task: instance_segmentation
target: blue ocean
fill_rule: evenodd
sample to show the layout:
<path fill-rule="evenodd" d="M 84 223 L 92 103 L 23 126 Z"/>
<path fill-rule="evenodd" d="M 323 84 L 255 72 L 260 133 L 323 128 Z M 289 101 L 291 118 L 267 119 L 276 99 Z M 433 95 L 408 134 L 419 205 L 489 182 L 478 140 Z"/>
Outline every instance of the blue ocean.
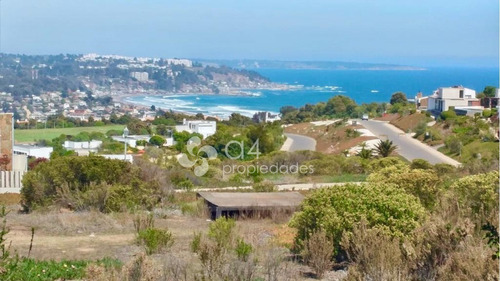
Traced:
<path fill-rule="evenodd" d="M 265 111 L 278 112 L 282 106 L 289 105 L 299 107 L 308 103 L 312 104 L 327 100 L 336 95 L 346 95 L 355 100 L 358 104 L 376 102 L 388 102 L 393 93 L 399 91 L 405 92 L 408 98 L 412 98 L 420 91 L 425 95 L 430 95 L 435 90 L 440 87 L 459 85 L 481 92 L 487 85 L 499 87 L 499 68 L 434 68 L 426 70 L 391 71 L 379 70 L 301 70 L 279 69 L 264 69 L 256 70 L 262 75 L 271 79 L 271 81 L 290 85 L 292 89 L 282 90 L 249 90 L 250 95 L 243 96 L 205 95 L 198 94 L 163 96 L 136 96 L 127 98 L 127 101 L 140 105 L 149 106 L 153 105 L 164 110 L 170 110 L 192 113 L 201 113 L 214 116 L 226 117 L 235 112 L 251 117 L 256 111 Z"/>

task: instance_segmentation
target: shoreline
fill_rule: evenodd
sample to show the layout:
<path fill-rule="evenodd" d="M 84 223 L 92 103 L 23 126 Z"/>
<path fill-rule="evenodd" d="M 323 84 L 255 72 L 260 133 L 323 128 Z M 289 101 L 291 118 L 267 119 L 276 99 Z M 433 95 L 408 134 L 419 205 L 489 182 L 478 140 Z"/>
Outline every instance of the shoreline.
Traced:
<path fill-rule="evenodd" d="M 282 87 L 273 87 L 251 88 L 252 89 L 244 88 L 231 88 L 229 93 L 222 93 L 218 94 L 214 93 L 175 93 L 171 92 L 159 93 L 158 92 L 152 93 L 148 92 L 123 94 L 113 95 L 113 101 L 126 105 L 135 109 L 150 111 L 151 106 L 136 103 L 126 99 L 133 97 L 145 96 L 156 97 L 168 97 L 191 96 L 232 96 L 230 97 L 259 96 L 254 94 L 246 92 L 244 91 L 273 90 L 277 91 L 296 88 L 297 87 L 283 84 L 278 84 Z M 184 114 L 190 116 L 194 116 L 201 112 L 195 112 L 176 110 L 155 105 L 156 110 L 169 111 L 176 113 Z M 227 116 L 223 115 L 215 115 L 208 113 L 202 113 L 205 118 L 210 117 L 220 120 L 227 120 L 231 114 Z M 252 116 L 247 115 L 237 112 L 232 113 L 238 113 L 247 117 L 252 118 Z M 255 110 L 255 113 L 259 112 L 267 110 Z"/>

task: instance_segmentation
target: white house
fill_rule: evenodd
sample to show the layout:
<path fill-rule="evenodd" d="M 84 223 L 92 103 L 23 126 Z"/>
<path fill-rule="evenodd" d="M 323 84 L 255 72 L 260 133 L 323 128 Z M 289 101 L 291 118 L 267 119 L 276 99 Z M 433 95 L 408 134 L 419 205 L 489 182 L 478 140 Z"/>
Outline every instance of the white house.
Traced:
<path fill-rule="evenodd" d="M 98 150 L 102 145 L 102 141 L 93 140 L 91 141 L 83 142 L 65 141 L 64 145 L 63 146 L 65 149 L 74 151 L 80 156 L 85 156 L 90 154 L 91 152 L 94 153 L 98 152 Z"/>
<path fill-rule="evenodd" d="M 258 122 L 262 122 L 266 123 L 268 122 L 272 123 L 272 122 L 281 120 L 281 119 L 278 114 L 274 114 L 271 112 L 267 112 L 258 112 L 254 115 L 254 119 Z"/>
<path fill-rule="evenodd" d="M 451 107 L 458 107 L 462 108 L 469 107 L 475 107 L 480 106 L 480 99 L 476 99 L 476 91 L 471 89 L 465 88 L 462 86 L 455 86 L 451 87 L 443 87 L 436 90 L 433 95 L 429 96 L 427 111 L 435 111 L 439 112 L 446 111 Z"/>
<path fill-rule="evenodd" d="M 216 133 L 216 121 L 196 120 L 188 120 L 184 119 L 182 125 L 178 125 L 176 126 L 176 130 L 180 132 L 185 131 L 189 132 L 190 133 L 197 133 L 201 134 L 204 138 L 206 138 Z"/>
<path fill-rule="evenodd" d="M 22 155 L 26 155 L 30 157 L 51 159 L 50 158 L 50 156 L 53 151 L 53 147 L 43 147 L 27 145 L 14 145 L 13 148 L 13 153 L 15 154 Z"/>
<path fill-rule="evenodd" d="M 122 160 L 129 161 L 127 162 L 133 163 L 133 155 L 129 154 L 126 155 L 122 154 L 101 154 L 103 155 L 98 155 L 107 159 Z"/>
<path fill-rule="evenodd" d="M 126 137 L 126 138 L 122 136 L 112 136 L 112 139 L 119 142 L 123 143 L 127 143 L 128 146 L 135 148 L 137 145 L 137 141 L 142 140 L 144 140 L 148 142 L 151 137 L 152 136 L 146 135 L 130 135 Z"/>

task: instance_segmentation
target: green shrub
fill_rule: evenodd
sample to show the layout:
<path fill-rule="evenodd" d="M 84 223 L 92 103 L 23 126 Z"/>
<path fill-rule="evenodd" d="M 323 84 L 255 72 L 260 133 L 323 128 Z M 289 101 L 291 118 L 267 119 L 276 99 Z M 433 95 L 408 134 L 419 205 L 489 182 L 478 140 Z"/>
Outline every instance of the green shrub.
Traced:
<path fill-rule="evenodd" d="M 132 210 L 140 206 L 147 209 L 151 209 L 159 199 L 153 195 L 153 190 L 149 189 L 146 185 L 142 184 L 132 185 L 114 185 L 109 188 L 108 195 L 106 202 L 105 209 L 106 212 L 119 212 L 121 211 Z"/>
<path fill-rule="evenodd" d="M 387 167 L 394 166 L 401 167 L 405 167 L 408 165 L 399 158 L 395 157 L 385 157 L 387 158 L 382 158 L 373 160 L 369 165 L 369 170 L 373 172 L 380 170 Z"/>
<path fill-rule="evenodd" d="M 149 141 L 150 144 L 158 146 L 162 146 L 166 141 L 165 138 L 162 137 L 158 135 L 154 135 L 156 136 L 151 137 Z"/>
<path fill-rule="evenodd" d="M 498 192 L 499 171 L 494 171 L 488 173 L 469 176 L 460 179 L 451 186 L 451 190 L 454 190 L 463 209 L 470 208 L 475 215 L 482 215 L 483 218 L 487 216 L 492 210 L 498 210 L 499 201 Z"/>
<path fill-rule="evenodd" d="M 388 167 L 371 174 L 367 179 L 369 182 L 381 184 L 388 184 L 393 185 L 419 198 L 422 205 L 428 208 L 433 208 L 439 196 L 439 185 L 440 181 L 434 170 L 430 169 L 410 169 L 407 167 L 401 167 L 391 166 L 393 167 Z"/>
<path fill-rule="evenodd" d="M 253 250 L 253 248 L 251 244 L 245 243 L 243 239 L 239 238 L 236 244 L 235 251 L 237 256 L 239 260 L 244 261 L 248 261 L 248 259 Z"/>
<path fill-rule="evenodd" d="M 324 230 L 327 235 L 334 243 L 335 251 L 339 250 L 340 240 L 344 232 L 350 232 L 355 224 L 359 223 L 362 219 L 366 219 L 369 226 L 380 229 L 393 236 L 405 236 L 418 226 L 426 215 L 425 210 L 414 196 L 407 193 L 402 189 L 391 184 L 377 184 L 372 183 L 359 185 L 350 184 L 315 190 L 302 202 L 301 210 L 295 214 L 290 222 L 290 226 L 298 229 L 295 239 L 296 250 L 302 250 L 305 241 L 316 231 Z"/>
<path fill-rule="evenodd" d="M 168 249 L 173 245 L 174 241 L 173 237 L 171 232 L 167 230 L 155 228 L 147 228 L 138 232 L 138 241 L 140 244 L 145 246 L 146 252 L 149 255 Z"/>
<path fill-rule="evenodd" d="M 92 197 L 88 194 L 98 192 L 105 193 L 106 189 L 114 185 L 121 186 L 133 186 L 130 193 L 135 193 L 135 197 L 141 197 L 140 191 L 156 188 L 152 183 L 148 185 L 140 179 L 140 170 L 129 163 L 123 161 L 106 159 L 102 157 L 95 156 L 83 157 L 72 157 L 59 157 L 48 162 L 42 163 L 24 175 L 21 195 L 25 205 L 31 209 L 38 206 L 48 206 L 57 203 L 66 204 L 70 204 L 77 208 L 102 207 L 100 206 L 82 206 L 82 202 Z"/>
<path fill-rule="evenodd" d="M 176 182 L 172 181 L 176 186 L 179 189 L 191 190 L 195 187 L 194 186 L 193 182 L 189 179 L 186 178 L 186 179 L 181 180 Z"/>
<path fill-rule="evenodd" d="M 421 120 L 417 125 L 414 130 L 415 132 L 415 136 L 417 137 L 422 135 L 426 133 L 427 129 L 427 122 L 426 124 L 425 120 Z"/>
<path fill-rule="evenodd" d="M 234 229 L 236 224 L 234 220 L 221 217 L 209 225 L 208 237 L 214 240 L 218 245 L 228 247 L 232 247 L 234 238 Z"/>
<path fill-rule="evenodd" d="M 443 111 L 440 116 L 443 120 L 448 120 L 455 119 L 457 117 L 456 112 L 452 109 L 451 108 L 447 111 Z"/>
<path fill-rule="evenodd" d="M 314 168 L 314 174 L 317 175 L 338 175 L 342 173 L 341 163 L 344 161 L 339 157 L 341 156 L 331 156 L 327 155 L 329 156 L 322 156 L 322 157 L 318 159 L 314 159 L 310 161 L 305 162 L 304 165 L 311 166 L 315 167 Z"/>
<path fill-rule="evenodd" d="M 197 217 L 207 217 L 208 212 L 206 204 L 203 199 L 198 199 L 197 201 L 193 202 L 184 202 L 180 203 L 180 207 L 182 214 L 187 215 L 189 215 Z"/>
<path fill-rule="evenodd" d="M 442 140 L 443 137 L 442 136 L 439 130 L 438 130 L 434 128 L 429 128 L 428 130 L 430 138 L 433 141 Z"/>
<path fill-rule="evenodd" d="M 445 146 L 449 151 L 452 154 L 456 154 L 456 155 L 460 154 L 463 146 L 463 144 L 462 140 L 458 137 L 454 135 L 450 135 L 445 141 Z"/>
<path fill-rule="evenodd" d="M 414 159 L 411 164 L 410 167 L 412 169 L 431 169 L 433 168 L 432 164 L 431 164 L 427 161 L 423 159 Z"/>
<path fill-rule="evenodd" d="M 267 181 L 262 181 L 264 182 L 261 182 L 253 184 L 252 189 L 256 192 L 274 192 L 278 190 L 275 184 L 271 182 Z"/>
<path fill-rule="evenodd" d="M 434 167 L 433 167 L 439 177 L 452 174 L 456 172 L 456 168 L 454 166 L 447 164 L 441 163 L 437 163 L 439 164 L 435 164 Z"/>
<path fill-rule="evenodd" d="M 492 116 L 492 111 L 489 109 L 484 109 L 482 113 L 483 117 L 488 118 Z"/>

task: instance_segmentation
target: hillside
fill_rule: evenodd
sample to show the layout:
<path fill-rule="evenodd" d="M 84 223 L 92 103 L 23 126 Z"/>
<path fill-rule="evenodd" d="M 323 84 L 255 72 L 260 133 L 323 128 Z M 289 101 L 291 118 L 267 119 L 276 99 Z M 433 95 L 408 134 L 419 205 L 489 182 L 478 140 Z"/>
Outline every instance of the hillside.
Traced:
<path fill-rule="evenodd" d="M 257 88 L 269 86 L 270 80 L 255 72 L 246 70 L 238 70 L 228 67 L 221 67 L 203 66 L 199 63 L 184 59 L 140 58 L 118 56 L 82 55 L 59 55 L 37 56 L 6 54 L 0 54 L 0 92 L 11 93 L 13 97 L 19 99 L 33 94 L 38 95 L 44 92 L 54 91 L 66 93 L 78 90 L 83 91 L 122 93 L 127 94 L 136 92 L 149 91 L 182 93 L 189 92 L 212 93 L 216 94 L 228 92 L 235 88 Z"/>

